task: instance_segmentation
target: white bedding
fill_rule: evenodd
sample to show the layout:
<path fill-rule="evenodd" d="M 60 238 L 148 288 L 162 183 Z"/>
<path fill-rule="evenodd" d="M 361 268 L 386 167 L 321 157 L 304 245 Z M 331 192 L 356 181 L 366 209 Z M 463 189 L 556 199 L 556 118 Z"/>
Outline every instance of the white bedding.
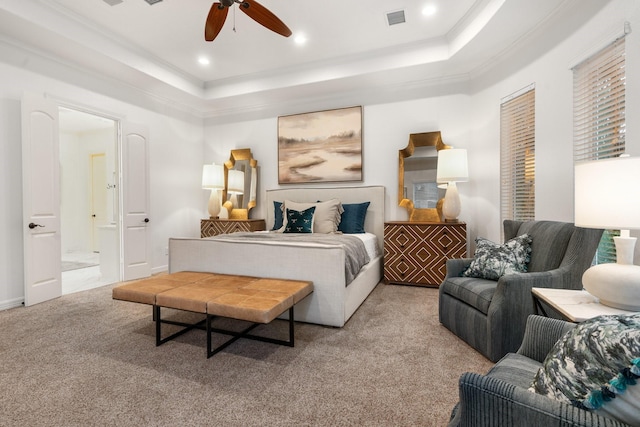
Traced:
<path fill-rule="evenodd" d="M 364 243 L 365 249 L 370 259 L 372 260 L 380 255 L 380 251 L 378 245 L 378 240 L 376 235 L 372 233 L 360 233 L 356 234 L 349 234 L 349 236 L 357 237 Z M 315 246 L 319 247 L 324 245 L 322 243 L 301 241 L 299 242 L 264 241 L 259 243 L 274 245 L 282 245 L 284 244 L 296 246 L 307 246 L 311 247 Z M 225 240 L 230 241 L 234 240 L 233 234 L 223 236 Z M 258 231 L 257 233 L 273 233 L 273 231 Z M 211 239 L 218 237 L 217 236 L 206 238 Z"/>
<path fill-rule="evenodd" d="M 360 233 L 356 234 L 350 234 L 350 236 L 356 237 L 362 240 L 365 246 L 365 248 L 370 259 L 374 259 L 380 255 L 380 252 L 378 246 L 377 236 L 372 233 Z"/>

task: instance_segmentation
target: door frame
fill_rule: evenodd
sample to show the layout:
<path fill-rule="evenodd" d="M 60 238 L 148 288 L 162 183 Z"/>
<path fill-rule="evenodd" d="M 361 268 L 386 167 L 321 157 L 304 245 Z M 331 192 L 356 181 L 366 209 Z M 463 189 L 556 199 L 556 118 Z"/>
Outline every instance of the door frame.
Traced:
<path fill-rule="evenodd" d="M 61 268 L 60 211 L 59 186 L 52 184 L 59 183 L 60 167 L 59 148 L 59 118 L 61 109 L 67 109 L 106 118 L 114 122 L 115 133 L 114 158 L 118 160 L 115 168 L 117 192 L 117 217 L 116 221 L 118 245 L 119 281 L 151 276 L 150 230 L 148 226 L 150 210 L 149 157 L 149 131 L 147 126 L 131 123 L 121 116 L 56 98 L 48 94 L 24 92 L 22 99 L 23 200 L 32 200 L 30 171 L 31 159 L 25 160 L 25 156 L 33 151 L 32 135 L 36 136 L 35 143 L 42 141 L 43 150 L 35 151 L 37 156 L 32 158 L 41 162 L 47 160 L 41 167 L 56 177 L 40 185 L 53 185 L 52 194 L 46 193 L 37 200 L 50 201 L 51 206 L 41 203 L 47 211 L 47 223 L 37 224 L 32 217 L 30 205 L 23 202 L 23 226 L 29 228 L 30 232 L 23 232 L 24 252 L 24 304 L 28 305 L 46 301 L 61 296 Z M 45 243 L 35 247 L 30 236 L 44 234 L 54 236 L 45 242 L 43 238 L 37 241 Z M 47 269 L 37 277 L 32 273 L 35 260 Z M 133 160 L 144 163 L 144 170 L 132 165 Z M 38 123 L 43 122 L 40 127 L 33 127 L 32 117 L 38 117 Z M 53 142 L 54 150 L 46 145 L 47 141 Z M 41 153 L 47 150 L 55 152 L 47 156 Z M 126 179 L 125 172 L 135 178 Z M 40 117 L 50 117 L 48 123 Z M 135 191 L 142 196 L 132 196 Z M 38 227 L 47 228 L 43 233 Z M 125 193 L 130 195 L 125 201 Z M 127 266 L 127 257 L 131 265 Z M 128 231 L 125 235 L 125 225 Z M 39 290 L 37 294 L 32 291 Z"/>
<path fill-rule="evenodd" d="M 123 266 L 122 247 L 123 243 L 122 228 L 122 211 L 123 207 L 122 202 L 122 152 L 121 148 L 122 142 L 122 124 L 123 118 L 122 116 L 75 103 L 60 100 L 53 98 L 53 102 L 57 105 L 58 111 L 62 108 L 107 119 L 114 122 L 114 139 L 113 143 L 115 164 L 115 189 L 117 197 L 113 198 L 117 206 L 113 210 L 118 214 L 115 220 L 117 229 L 116 236 L 117 236 L 116 249 L 118 252 L 116 257 L 118 261 L 118 274 L 117 281 L 122 280 L 123 274 Z"/>

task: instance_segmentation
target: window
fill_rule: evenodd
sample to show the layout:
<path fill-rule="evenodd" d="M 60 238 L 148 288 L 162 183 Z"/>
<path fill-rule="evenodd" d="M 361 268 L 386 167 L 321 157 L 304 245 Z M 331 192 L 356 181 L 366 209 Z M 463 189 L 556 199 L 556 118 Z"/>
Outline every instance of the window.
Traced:
<path fill-rule="evenodd" d="M 625 45 L 624 38 L 620 38 L 597 53 L 576 66 L 573 70 L 574 82 L 574 162 L 598 160 L 619 156 L 625 152 Z M 603 235 L 594 260 L 596 264 L 616 262 L 616 252 L 612 237 L 619 235 L 619 230 L 607 230 Z"/>
<path fill-rule="evenodd" d="M 500 143 L 501 161 L 500 179 L 501 185 L 501 214 L 502 220 L 508 219 L 519 220 L 535 220 L 535 87 L 531 85 L 517 93 L 502 100 L 500 113 L 501 127 Z"/>

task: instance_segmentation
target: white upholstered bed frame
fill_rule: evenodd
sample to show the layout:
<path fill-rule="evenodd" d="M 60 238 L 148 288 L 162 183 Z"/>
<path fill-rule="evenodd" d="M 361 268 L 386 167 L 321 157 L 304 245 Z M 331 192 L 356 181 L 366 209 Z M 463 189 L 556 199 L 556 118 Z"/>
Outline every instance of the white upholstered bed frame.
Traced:
<path fill-rule="evenodd" d="M 365 221 L 365 230 L 377 235 L 379 256 L 367 263 L 350 285 L 346 286 L 344 268 L 345 256 L 344 249 L 337 247 L 315 247 L 277 246 L 243 242 L 226 242 L 206 239 L 184 238 L 169 238 L 169 272 L 186 271 L 198 271 L 264 277 L 313 281 L 314 289 L 312 294 L 295 306 L 295 320 L 331 326 L 342 327 L 380 281 L 382 277 L 385 190 L 383 186 L 364 186 L 358 187 L 314 188 L 289 188 L 266 191 L 267 229 L 272 229 L 274 220 L 273 201 L 290 200 L 300 202 L 313 202 L 337 198 L 343 203 L 353 203 L 370 202 Z"/>

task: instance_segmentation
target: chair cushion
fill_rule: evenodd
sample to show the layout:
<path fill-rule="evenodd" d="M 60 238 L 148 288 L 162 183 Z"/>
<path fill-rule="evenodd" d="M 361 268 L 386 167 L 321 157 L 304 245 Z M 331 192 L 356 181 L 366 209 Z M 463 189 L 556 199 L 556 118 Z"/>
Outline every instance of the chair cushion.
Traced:
<path fill-rule="evenodd" d="M 528 388 L 542 365 L 538 362 L 525 356 L 515 353 L 507 353 L 497 364 L 493 366 L 487 374 L 488 376 L 500 379 L 517 386 L 524 388 Z"/>
<path fill-rule="evenodd" d="M 551 398 L 588 410 L 596 410 L 601 413 L 632 425 L 640 425 L 640 359 L 640 313 L 628 315 L 617 315 L 601 316 L 583 322 L 568 332 L 557 342 L 549 353 L 531 385 L 531 390 Z"/>
<path fill-rule="evenodd" d="M 522 223 L 518 231 L 517 235 L 527 234 L 532 238 L 531 249 L 531 258 L 528 264 L 528 272 L 537 272 L 553 270 L 559 267 L 563 259 L 570 239 L 576 226 L 570 223 L 550 221 L 529 221 Z"/>
<path fill-rule="evenodd" d="M 500 245 L 481 237 L 476 238 L 476 249 L 473 260 L 469 266 L 462 275 L 466 277 L 475 277 L 493 280 L 497 280 L 505 274 L 520 273 L 527 272 L 527 265 L 530 259 L 531 247 L 531 239 L 528 234 L 524 234 L 511 239 L 504 244 Z"/>
<path fill-rule="evenodd" d="M 495 292 L 497 285 L 497 281 L 479 278 L 459 277 L 448 277 L 440 286 L 440 291 L 451 296 L 456 299 L 465 303 L 485 314 L 487 314 L 491 300 Z"/>

